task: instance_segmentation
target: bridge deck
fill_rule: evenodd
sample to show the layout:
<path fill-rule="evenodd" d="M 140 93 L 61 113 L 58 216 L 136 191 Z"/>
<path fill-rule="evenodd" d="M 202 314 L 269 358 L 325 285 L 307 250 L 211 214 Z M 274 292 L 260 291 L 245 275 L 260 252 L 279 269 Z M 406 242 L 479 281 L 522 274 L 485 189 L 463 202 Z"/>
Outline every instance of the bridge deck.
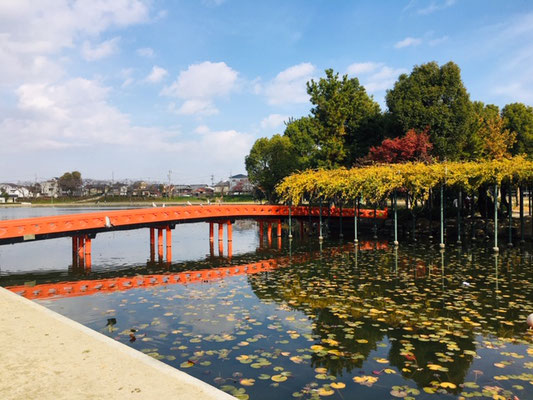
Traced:
<path fill-rule="evenodd" d="M 251 205 L 216 205 L 200 206 L 148 208 L 98 212 L 0 221 L 0 244 L 6 244 L 21 241 L 64 236 L 70 236 L 82 233 L 94 233 L 106 231 L 129 229 L 167 224 L 203 221 L 214 221 L 224 219 L 251 218 L 286 218 L 289 214 L 289 206 L 263 205 Z M 291 208 L 291 214 L 295 217 L 313 216 L 318 218 L 320 211 L 320 207 L 312 207 L 300 206 Z M 322 207 L 322 213 L 323 217 L 340 217 L 340 208 L 334 208 Z M 374 218 L 374 210 L 365 210 L 361 209 L 357 215 L 361 218 Z M 354 218 L 354 209 L 347 208 L 342 210 L 342 216 Z M 376 210 L 375 218 L 384 219 L 388 216 L 387 210 Z"/>

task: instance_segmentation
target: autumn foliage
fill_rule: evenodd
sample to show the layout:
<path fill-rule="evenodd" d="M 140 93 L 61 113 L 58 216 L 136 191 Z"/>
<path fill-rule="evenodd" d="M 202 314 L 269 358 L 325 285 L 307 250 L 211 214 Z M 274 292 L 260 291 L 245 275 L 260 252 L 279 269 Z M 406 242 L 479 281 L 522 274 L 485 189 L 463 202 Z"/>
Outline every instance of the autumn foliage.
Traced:
<path fill-rule="evenodd" d="M 371 147 L 368 155 L 367 160 L 380 163 L 398 163 L 411 161 L 426 162 L 433 161 L 430 153 L 433 147 L 428 134 L 428 128 L 418 134 L 414 129 L 409 130 L 404 136 L 391 139 L 385 139 L 380 146 L 375 147 Z"/>

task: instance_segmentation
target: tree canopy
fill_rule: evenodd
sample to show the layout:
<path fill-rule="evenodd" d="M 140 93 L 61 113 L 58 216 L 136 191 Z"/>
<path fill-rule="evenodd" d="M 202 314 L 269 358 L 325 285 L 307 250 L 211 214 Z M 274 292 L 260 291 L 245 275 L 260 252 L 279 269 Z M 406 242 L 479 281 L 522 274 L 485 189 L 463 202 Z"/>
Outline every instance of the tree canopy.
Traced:
<path fill-rule="evenodd" d="M 274 201 L 277 196 L 275 190 L 276 184 L 282 179 L 299 168 L 299 156 L 294 146 L 288 137 L 277 134 L 270 138 L 260 138 L 254 144 L 249 155 L 244 159 L 250 182 L 260 187 L 269 201 Z"/>
<path fill-rule="evenodd" d="M 412 162 L 397 164 L 386 164 L 348 169 L 342 168 L 331 170 L 309 170 L 286 177 L 277 187 L 277 191 L 283 201 L 298 205 L 304 198 L 319 199 L 341 199 L 345 201 L 352 201 L 361 196 L 371 202 L 377 203 L 387 198 L 396 190 L 407 190 L 412 198 L 422 200 L 428 199 L 430 190 L 442 184 L 471 193 L 475 192 L 484 185 L 505 183 L 518 184 L 533 184 L 533 161 L 529 161 L 520 156 L 498 160 L 482 161 L 426 163 Z"/>
<path fill-rule="evenodd" d="M 399 76 L 393 88 L 387 91 L 385 99 L 388 110 L 383 112 L 356 77 L 342 76 L 330 69 L 325 70 L 325 76 L 307 83 L 307 89 L 312 107 L 309 115 L 297 119 L 289 118 L 283 133 L 269 139 L 259 139 L 246 158 L 246 166 L 252 182 L 260 186 L 268 198 L 275 198 L 274 188 L 276 183 L 293 172 L 320 168 L 325 169 L 346 168 L 371 163 L 424 162 L 500 160 L 518 155 L 533 159 L 533 108 L 521 103 L 508 104 L 501 111 L 498 106 L 477 101 L 472 102 L 462 81 L 460 68 L 452 61 L 440 66 L 435 61 L 413 67 L 411 74 L 403 74 Z"/>
<path fill-rule="evenodd" d="M 502 111 L 502 115 L 505 128 L 516 133 L 516 141 L 512 149 L 512 154 L 525 154 L 532 158 L 533 154 L 533 107 L 525 105 L 521 103 L 513 103 L 505 106 Z"/>
<path fill-rule="evenodd" d="M 82 182 L 81 173 L 77 171 L 73 171 L 71 172 L 67 172 L 62 175 L 58 180 L 58 184 L 61 190 L 67 192 L 70 194 L 82 187 Z"/>
<path fill-rule="evenodd" d="M 410 75 L 402 74 L 391 90 L 387 91 L 386 102 L 389 110 L 405 132 L 411 129 L 422 130 L 429 128 L 431 140 L 434 146 L 434 153 L 438 158 L 454 160 L 464 158 L 472 133 L 468 128 L 472 117 L 472 106 L 469 96 L 462 82 L 459 68 L 454 62 L 449 62 L 440 67 L 436 62 L 430 62 L 419 66 L 415 66 Z"/>
<path fill-rule="evenodd" d="M 351 165 L 354 161 L 354 157 L 364 140 L 368 140 L 368 136 L 379 132 L 369 132 L 368 125 L 374 125 L 376 120 L 380 118 L 380 107 L 368 94 L 357 78 L 350 78 L 346 75 L 341 77 L 331 69 L 326 69 L 326 78 L 321 78 L 317 81 L 311 80 L 307 85 L 307 91 L 310 96 L 310 100 L 313 105 L 311 112 L 315 119 L 318 129 L 313 131 L 317 134 L 313 139 L 319 148 L 318 157 L 318 166 L 329 168 Z M 378 137 L 375 142 L 379 143 L 382 138 Z"/>

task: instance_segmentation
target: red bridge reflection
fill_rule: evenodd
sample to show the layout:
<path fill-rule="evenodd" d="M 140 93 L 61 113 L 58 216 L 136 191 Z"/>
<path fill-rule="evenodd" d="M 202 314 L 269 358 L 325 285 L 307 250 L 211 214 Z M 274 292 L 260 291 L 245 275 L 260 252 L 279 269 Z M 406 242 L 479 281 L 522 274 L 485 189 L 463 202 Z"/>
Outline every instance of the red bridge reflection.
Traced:
<path fill-rule="evenodd" d="M 204 283 L 225 278 L 225 277 L 259 273 L 269 271 L 296 263 L 301 263 L 317 257 L 321 254 L 332 255 L 355 249 L 353 244 L 348 244 L 344 246 L 313 253 L 269 259 L 242 265 L 189 271 L 172 274 L 158 274 L 91 280 L 71 281 L 47 284 L 11 286 L 5 288 L 29 299 L 41 299 L 86 296 L 101 293 L 106 293 L 141 288 L 180 284 Z M 359 250 L 377 250 L 388 249 L 388 243 L 384 241 L 363 241 L 358 244 Z"/>

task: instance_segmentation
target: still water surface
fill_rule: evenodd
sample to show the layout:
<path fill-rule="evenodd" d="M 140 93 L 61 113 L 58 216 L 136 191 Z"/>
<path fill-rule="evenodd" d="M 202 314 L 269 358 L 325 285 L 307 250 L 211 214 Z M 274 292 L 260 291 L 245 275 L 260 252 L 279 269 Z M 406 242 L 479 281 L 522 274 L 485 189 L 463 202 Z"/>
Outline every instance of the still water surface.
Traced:
<path fill-rule="evenodd" d="M 525 320 L 533 310 L 533 276 L 531 248 L 511 249 L 494 258 L 487 243 L 474 247 L 457 248 L 450 245 L 443 254 L 436 246 L 425 243 L 405 243 L 396 251 L 391 247 L 372 244 L 356 251 L 349 241 L 328 240 L 321 248 L 315 238 L 296 239 L 290 244 L 284 237 L 281 249 L 260 245 L 256 223 L 251 221 L 235 224 L 232 260 L 209 253 L 208 224 L 178 225 L 173 235 L 173 258 L 171 266 L 148 262 L 148 229 L 98 235 L 93 242 L 93 269 L 89 272 L 70 268 L 70 239 L 62 239 L 0 247 L 0 285 L 7 286 L 26 282 L 39 283 L 180 272 L 217 266 L 242 265 L 267 259 L 277 261 L 277 267 L 271 271 L 185 285 L 180 284 L 138 288 L 88 296 L 39 300 L 41 304 L 243 399 L 316 399 L 324 397 L 335 399 L 375 399 L 379 398 L 430 399 L 460 398 L 533 399 L 533 335 L 527 331 Z M 51 210 L 30 209 L 45 214 Z"/>

